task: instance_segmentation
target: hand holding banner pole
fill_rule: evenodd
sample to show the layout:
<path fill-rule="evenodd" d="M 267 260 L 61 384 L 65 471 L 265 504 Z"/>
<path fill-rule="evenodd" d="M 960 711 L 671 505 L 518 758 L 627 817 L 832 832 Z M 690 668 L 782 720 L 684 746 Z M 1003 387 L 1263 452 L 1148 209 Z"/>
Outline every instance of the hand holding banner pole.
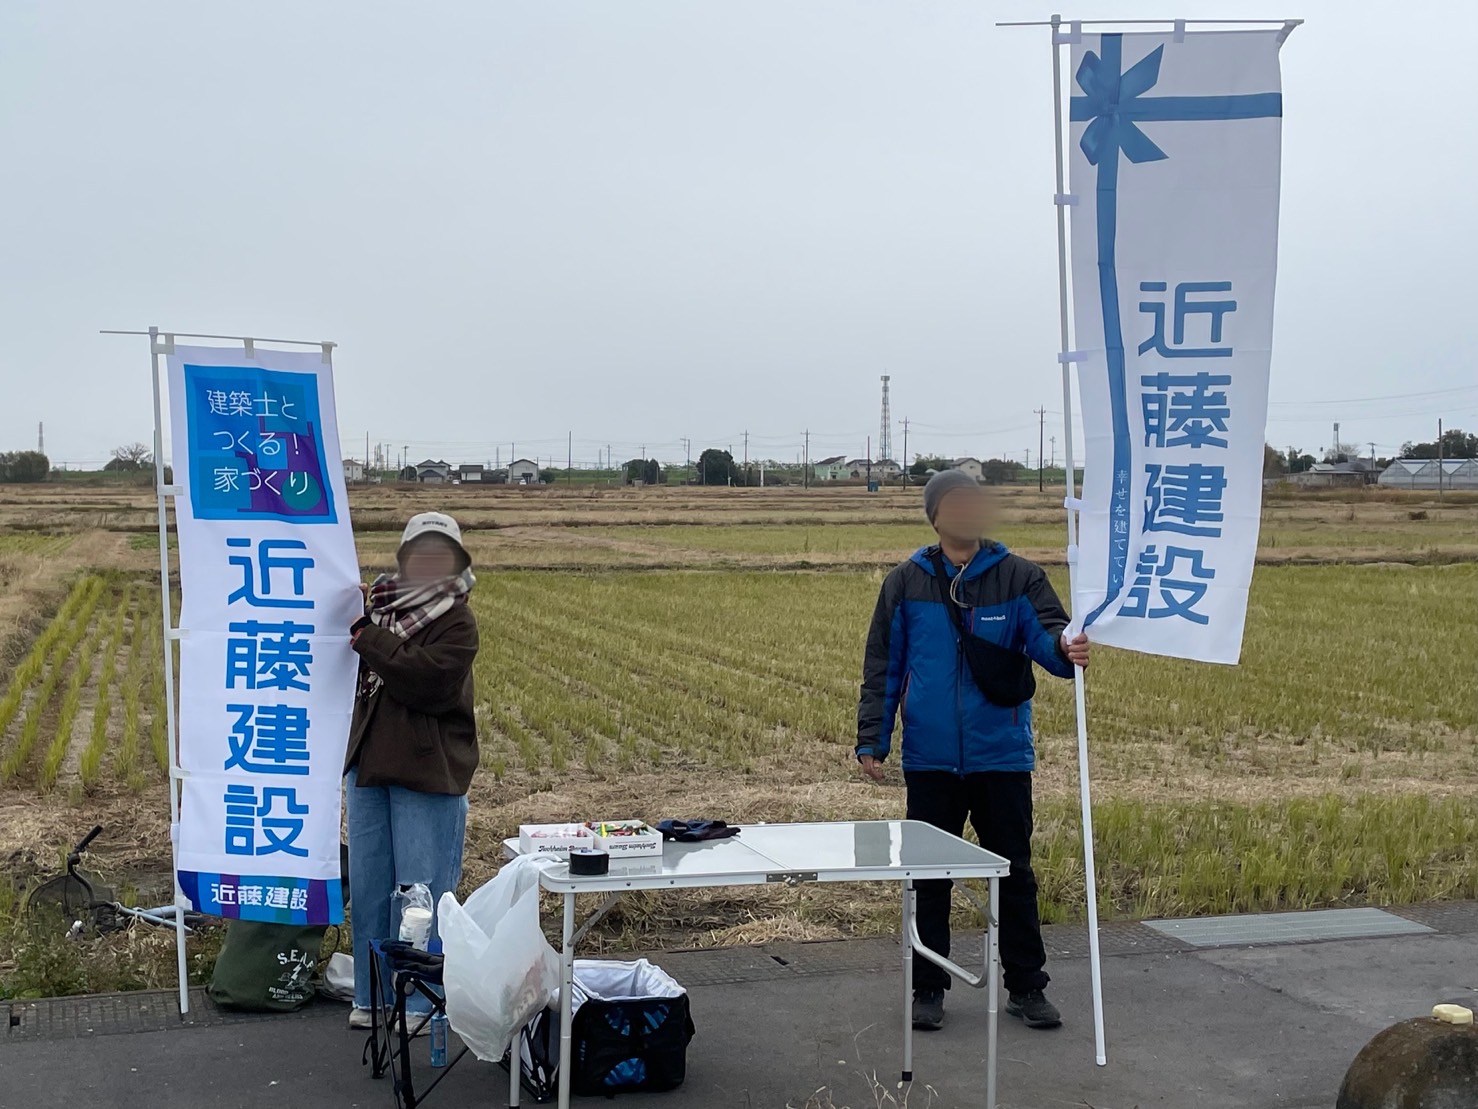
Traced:
<path fill-rule="evenodd" d="M 1066 208 L 1072 199 L 1065 195 L 1059 30 L 1062 18 L 1056 13 L 1051 16 L 1054 117 L 1054 140 L 1059 294 L 1060 350 L 1064 411 L 1065 493 L 1069 585 L 1074 621 L 1066 633 L 1070 639 L 1078 630 L 1081 608 L 1076 595 L 1077 546 L 1075 470 L 1072 411 L 1072 359 L 1069 331 L 1066 242 Z M 1085 896 L 1087 908 L 1096 1063 L 1106 1065 L 1106 1058 L 1096 895 L 1096 880 L 1087 742 L 1085 675 L 1082 666 L 1075 666 L 1074 680 L 1080 798 L 1084 855 Z"/>

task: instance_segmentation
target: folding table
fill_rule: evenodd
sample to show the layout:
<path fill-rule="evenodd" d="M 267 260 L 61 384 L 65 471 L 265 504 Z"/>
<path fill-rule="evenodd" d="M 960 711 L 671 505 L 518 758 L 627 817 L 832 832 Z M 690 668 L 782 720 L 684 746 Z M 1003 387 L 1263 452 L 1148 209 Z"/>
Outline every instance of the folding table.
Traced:
<path fill-rule="evenodd" d="M 806 882 L 900 882 L 902 886 L 903 1082 L 913 1081 L 911 1007 L 914 951 L 972 987 L 987 989 L 988 1005 L 985 1107 L 996 1109 L 999 938 L 998 933 L 999 880 L 1009 872 L 1008 860 L 922 822 L 905 820 L 743 825 L 737 838 L 693 843 L 667 842 L 663 855 L 612 861 L 608 875 L 572 876 L 565 862 L 546 867 L 540 875 L 541 888 L 563 897 L 558 1109 L 570 1107 L 572 992 L 576 946 L 592 925 L 615 904 L 621 893 L 631 890 L 689 889 L 777 883 L 794 887 Z M 980 975 L 970 973 L 923 944 L 917 928 L 915 881 L 938 879 L 959 881 L 972 878 L 987 880 L 989 887 L 984 965 Z M 577 929 L 576 894 L 607 893 L 605 903 Z M 510 1106 L 519 1106 L 520 1068 L 516 1043 L 510 1062 Z M 511 838 L 504 843 L 506 857 L 519 855 L 519 841 Z"/>

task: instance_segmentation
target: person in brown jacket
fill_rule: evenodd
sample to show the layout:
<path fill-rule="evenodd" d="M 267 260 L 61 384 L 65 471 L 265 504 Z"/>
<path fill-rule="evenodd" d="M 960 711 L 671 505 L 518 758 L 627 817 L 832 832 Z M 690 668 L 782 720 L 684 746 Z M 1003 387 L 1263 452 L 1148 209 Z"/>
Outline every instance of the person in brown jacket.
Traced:
<path fill-rule="evenodd" d="M 477 623 L 466 597 L 475 581 L 457 522 L 448 515 L 432 512 L 412 516 L 401 537 L 395 575 L 381 575 L 366 591 L 366 614 L 351 626 L 352 647 L 360 655 L 360 675 L 345 764 L 355 987 L 350 1028 L 370 1027 L 370 940 L 397 938 L 401 904 L 393 895 L 399 887 L 422 883 L 430 889 L 433 905 L 460 882 L 469 783 L 480 760 L 475 727 L 472 666 L 479 646 Z M 415 996 L 409 1008 L 425 1011 L 426 1000 Z"/>

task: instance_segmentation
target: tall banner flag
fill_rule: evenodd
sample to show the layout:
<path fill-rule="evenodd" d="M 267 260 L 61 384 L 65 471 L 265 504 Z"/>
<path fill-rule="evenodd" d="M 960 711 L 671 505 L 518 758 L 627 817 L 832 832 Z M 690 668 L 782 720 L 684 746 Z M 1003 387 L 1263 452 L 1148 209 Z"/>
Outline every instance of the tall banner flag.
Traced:
<path fill-rule="evenodd" d="M 1282 102 L 1278 58 L 1288 28 L 1194 33 L 1077 34 L 1072 42 L 1068 138 L 1075 345 L 1086 453 L 1073 607 L 1096 642 L 1145 652 L 1220 663 L 1237 663 L 1258 536 L 1277 250 Z"/>
<path fill-rule="evenodd" d="M 266 350 L 247 343 L 244 348 L 177 347 L 167 356 L 181 590 L 178 743 L 182 788 L 176 857 L 178 888 L 197 911 L 224 917 L 284 923 L 338 923 L 344 918 L 339 865 L 341 775 L 358 672 L 347 629 L 362 612 L 359 573 L 339 452 L 331 365 L 327 353 Z"/>

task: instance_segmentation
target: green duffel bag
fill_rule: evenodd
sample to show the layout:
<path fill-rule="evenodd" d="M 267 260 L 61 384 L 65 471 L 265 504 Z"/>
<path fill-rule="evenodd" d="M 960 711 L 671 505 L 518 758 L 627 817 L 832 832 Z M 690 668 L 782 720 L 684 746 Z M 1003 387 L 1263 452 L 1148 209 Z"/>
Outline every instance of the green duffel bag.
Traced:
<path fill-rule="evenodd" d="M 219 954 L 207 992 L 210 998 L 224 1008 L 249 1011 L 288 1012 L 300 1009 L 311 1000 L 315 992 L 314 980 L 328 926 L 283 924 L 232 919 L 228 926 L 225 942 Z"/>

